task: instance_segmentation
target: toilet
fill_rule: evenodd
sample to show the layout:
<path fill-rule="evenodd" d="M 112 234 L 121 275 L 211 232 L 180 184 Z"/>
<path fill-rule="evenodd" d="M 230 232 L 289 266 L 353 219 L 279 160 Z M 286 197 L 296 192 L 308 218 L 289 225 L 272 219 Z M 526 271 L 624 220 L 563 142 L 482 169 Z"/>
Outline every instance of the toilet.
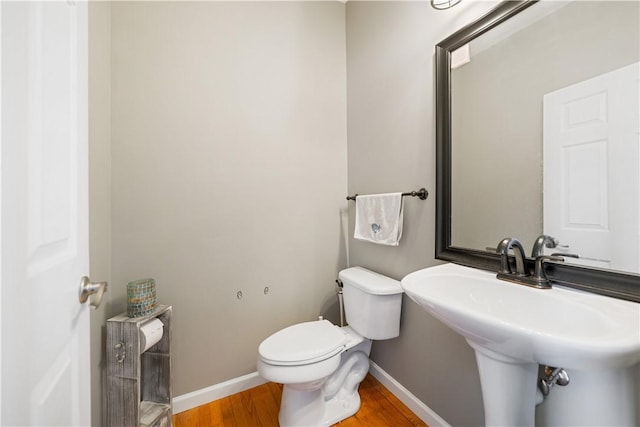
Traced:
<path fill-rule="evenodd" d="M 338 276 L 343 285 L 343 296 L 346 319 L 349 326 L 339 327 L 326 320 L 320 320 L 301 323 L 284 328 L 265 339 L 259 346 L 257 367 L 260 375 L 267 380 L 283 384 L 283 390 L 279 415 L 280 426 L 329 426 L 355 414 L 360 406 L 359 385 L 369 371 L 369 358 L 372 340 L 390 339 L 399 336 L 400 313 L 403 292 L 400 282 L 361 267 L 353 267 L 341 271 Z"/>

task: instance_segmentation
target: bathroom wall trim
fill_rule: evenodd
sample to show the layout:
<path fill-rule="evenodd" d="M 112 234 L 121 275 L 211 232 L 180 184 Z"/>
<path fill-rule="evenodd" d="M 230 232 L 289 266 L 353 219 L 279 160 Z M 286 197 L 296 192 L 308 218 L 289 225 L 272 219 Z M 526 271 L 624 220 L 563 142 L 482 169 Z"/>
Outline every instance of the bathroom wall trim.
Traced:
<path fill-rule="evenodd" d="M 374 362 L 370 360 L 370 368 L 369 373 L 374 377 L 413 412 L 417 416 L 428 425 L 431 427 L 450 427 L 452 426 L 448 423 L 434 411 L 421 401 L 401 384 Z"/>
<path fill-rule="evenodd" d="M 239 377 L 179 396 L 173 398 L 173 415 L 202 405 L 258 386 L 268 382 L 257 373 L 259 372 L 254 372 L 249 374 Z"/>
<path fill-rule="evenodd" d="M 265 384 L 267 381 L 256 372 L 249 374 L 182 395 L 173 398 L 173 414 L 177 414 L 225 397 Z M 443 418 L 421 401 L 379 366 L 370 360 L 370 374 L 383 384 L 386 388 L 402 402 L 417 416 L 431 427 L 452 427 Z"/>

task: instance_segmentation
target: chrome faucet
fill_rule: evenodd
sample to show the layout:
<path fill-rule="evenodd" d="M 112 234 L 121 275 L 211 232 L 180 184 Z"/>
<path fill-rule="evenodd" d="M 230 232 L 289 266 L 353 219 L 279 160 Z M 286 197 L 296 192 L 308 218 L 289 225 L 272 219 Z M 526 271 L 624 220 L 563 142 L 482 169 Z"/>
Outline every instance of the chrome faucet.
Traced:
<path fill-rule="evenodd" d="M 501 254 L 501 273 L 508 274 L 516 274 L 520 276 L 526 276 L 527 274 L 524 262 L 526 256 L 521 242 L 515 238 L 510 238 L 506 237 L 500 242 L 496 250 L 497 253 Z M 510 250 L 513 250 L 516 263 L 516 269 L 515 273 L 511 271 L 508 255 Z"/>
<path fill-rule="evenodd" d="M 534 243 L 532 250 L 532 257 L 535 258 L 539 256 L 544 255 L 543 251 L 544 247 L 549 248 L 556 248 L 559 244 L 559 240 L 556 238 L 544 234 L 539 236 Z"/>
<path fill-rule="evenodd" d="M 531 276 L 527 271 L 525 263 L 526 256 L 522 245 L 518 239 L 506 237 L 500 242 L 496 250 L 501 256 L 501 268 L 497 275 L 498 279 L 525 285 L 541 289 L 550 289 L 551 285 L 545 274 L 543 265 L 545 261 L 564 261 L 564 258 L 557 256 L 536 255 L 535 260 L 533 273 Z M 509 262 L 509 251 L 513 250 L 516 266 L 515 272 L 513 271 Z M 540 251 L 545 243 L 545 236 L 540 236 L 536 242 L 540 241 Z"/>

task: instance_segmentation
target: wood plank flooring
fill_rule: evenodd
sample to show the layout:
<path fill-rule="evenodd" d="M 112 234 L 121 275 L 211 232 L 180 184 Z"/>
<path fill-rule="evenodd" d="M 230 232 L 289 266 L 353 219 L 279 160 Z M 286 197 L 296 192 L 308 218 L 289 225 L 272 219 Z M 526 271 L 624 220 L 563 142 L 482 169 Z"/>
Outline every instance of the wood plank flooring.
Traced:
<path fill-rule="evenodd" d="M 273 383 L 268 383 L 192 409 L 173 416 L 173 427 L 212 427 L 216 426 L 233 427 L 278 427 L 278 414 L 282 390 L 282 385 Z M 360 385 L 361 408 L 355 415 L 334 425 L 340 427 L 401 427 L 428 426 L 414 414 L 376 379 L 369 374 Z"/>

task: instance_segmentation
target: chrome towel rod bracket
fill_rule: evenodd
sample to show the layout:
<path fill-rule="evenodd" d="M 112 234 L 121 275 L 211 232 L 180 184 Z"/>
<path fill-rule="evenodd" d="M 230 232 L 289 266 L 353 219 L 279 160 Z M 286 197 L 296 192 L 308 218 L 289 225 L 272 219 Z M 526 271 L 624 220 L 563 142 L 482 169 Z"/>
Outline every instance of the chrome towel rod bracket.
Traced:
<path fill-rule="evenodd" d="M 424 188 L 419 189 L 421 190 L 415 191 L 402 193 L 403 198 L 405 196 L 417 197 L 421 200 L 426 200 L 428 196 L 428 191 Z M 354 200 L 360 195 L 356 194 L 353 196 L 347 196 L 346 199 L 349 200 Z"/>

